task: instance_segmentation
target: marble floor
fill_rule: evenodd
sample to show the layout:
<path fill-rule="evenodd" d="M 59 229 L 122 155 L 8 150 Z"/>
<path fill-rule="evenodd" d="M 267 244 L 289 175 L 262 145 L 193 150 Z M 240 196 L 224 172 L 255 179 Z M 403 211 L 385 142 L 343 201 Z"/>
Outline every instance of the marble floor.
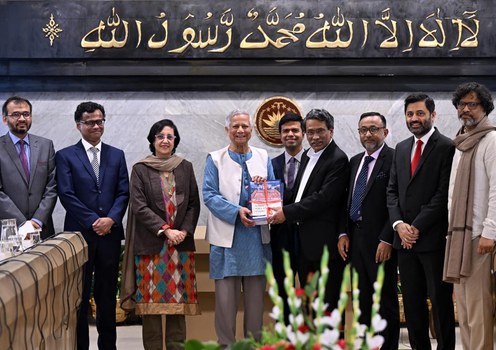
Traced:
<path fill-rule="evenodd" d="M 119 326 L 117 329 L 117 350 L 143 350 L 141 331 L 141 325 L 134 325 L 132 326 Z M 401 328 L 399 349 L 411 349 L 408 343 L 408 336 L 406 328 Z M 90 350 L 98 350 L 97 343 L 97 332 L 95 326 L 90 326 Z M 456 329 L 457 343 L 456 350 L 463 350 L 459 340 L 459 328 Z M 431 342 L 435 350 L 437 343 L 435 339 L 432 339 Z"/>

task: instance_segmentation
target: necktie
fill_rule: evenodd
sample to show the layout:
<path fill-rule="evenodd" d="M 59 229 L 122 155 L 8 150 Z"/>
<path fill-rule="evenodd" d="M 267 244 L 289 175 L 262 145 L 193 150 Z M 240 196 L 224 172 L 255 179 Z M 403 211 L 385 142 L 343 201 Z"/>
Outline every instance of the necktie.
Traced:
<path fill-rule="evenodd" d="M 93 158 L 91 162 L 92 167 L 97 179 L 97 183 L 99 180 L 99 164 L 97 154 L 99 150 L 97 148 L 93 147 L 91 147 L 90 150 L 93 154 Z"/>
<path fill-rule="evenodd" d="M 19 155 L 21 163 L 22 166 L 26 175 L 27 180 L 29 183 L 30 178 L 30 174 L 29 165 L 26 152 L 25 149 L 25 141 L 23 140 L 19 140 L 20 147 L 20 151 Z"/>
<path fill-rule="evenodd" d="M 287 188 L 290 189 L 294 186 L 295 175 L 296 171 L 296 159 L 293 157 L 291 157 L 289 161 L 289 165 L 287 175 L 288 184 L 287 182 Z"/>
<path fill-rule="evenodd" d="M 363 199 L 365 195 L 366 185 L 367 185 L 368 167 L 371 161 L 375 158 L 371 156 L 366 156 L 363 163 L 362 167 L 356 181 L 355 188 L 353 194 L 350 211 L 350 218 L 354 221 L 358 221 L 361 216 L 361 207 Z"/>
<path fill-rule="evenodd" d="M 423 142 L 419 139 L 417 142 L 417 144 L 414 155 L 411 162 L 411 175 L 412 177 L 417 167 L 421 157 L 422 150 L 422 146 Z"/>

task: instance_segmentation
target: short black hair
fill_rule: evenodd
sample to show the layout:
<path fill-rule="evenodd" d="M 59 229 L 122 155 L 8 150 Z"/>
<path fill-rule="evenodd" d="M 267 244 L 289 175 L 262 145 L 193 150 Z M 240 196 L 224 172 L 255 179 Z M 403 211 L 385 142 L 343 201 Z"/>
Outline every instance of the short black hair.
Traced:
<path fill-rule="evenodd" d="M 458 86 L 456 90 L 453 94 L 452 102 L 456 109 L 461 99 L 462 98 L 471 92 L 475 92 L 486 114 L 489 115 L 493 111 L 494 107 L 493 99 L 490 92 L 486 86 L 482 84 L 475 82 L 467 82 L 469 83 L 464 83 Z"/>
<path fill-rule="evenodd" d="M 278 129 L 280 134 L 281 133 L 282 127 L 285 123 L 292 122 L 294 122 L 295 121 L 300 123 L 300 126 L 302 130 L 304 129 L 302 116 L 299 115 L 291 112 L 288 112 L 281 118 L 278 124 Z"/>
<path fill-rule="evenodd" d="M 154 141 L 155 143 L 155 136 L 160 133 L 161 130 L 165 127 L 169 127 L 173 129 L 175 137 L 174 142 L 174 146 L 172 152 L 173 155 L 176 149 L 180 142 L 180 136 L 177 128 L 175 124 L 169 119 L 163 119 L 153 124 L 146 139 L 149 141 L 149 148 L 153 155 L 157 155 L 155 153 Z"/>
<path fill-rule="evenodd" d="M 404 102 L 404 112 L 406 115 L 407 106 L 410 104 L 422 101 L 424 101 L 426 107 L 431 114 L 435 111 L 435 104 L 433 99 L 426 94 L 422 93 L 418 93 L 414 94 L 408 95 Z"/>
<path fill-rule="evenodd" d="M 327 110 L 323 109 L 312 109 L 312 110 L 308 112 L 304 120 L 304 132 L 306 129 L 306 121 L 314 119 L 315 120 L 324 121 L 328 129 L 334 129 L 334 118 Z"/>
<path fill-rule="evenodd" d="M 387 126 L 386 119 L 383 115 L 377 112 L 365 112 L 360 116 L 359 121 L 367 117 L 378 116 L 381 120 L 383 124 L 383 127 L 385 127 Z"/>
<path fill-rule="evenodd" d="M 7 116 L 8 112 L 7 110 L 7 106 L 9 103 L 14 101 L 14 105 L 15 104 L 27 103 L 29 107 L 30 111 L 31 114 L 32 112 L 32 105 L 28 99 L 18 96 L 11 96 L 13 97 L 9 97 L 4 103 L 2 109 L 2 114 L 3 116 Z"/>
<path fill-rule="evenodd" d="M 96 111 L 96 110 L 100 110 L 103 116 L 104 119 L 105 117 L 105 111 L 103 106 L 97 103 L 89 101 L 85 102 L 83 102 L 78 105 L 75 112 L 74 117 L 74 118 L 76 122 L 80 122 L 82 119 L 82 115 L 85 113 L 92 113 Z"/>

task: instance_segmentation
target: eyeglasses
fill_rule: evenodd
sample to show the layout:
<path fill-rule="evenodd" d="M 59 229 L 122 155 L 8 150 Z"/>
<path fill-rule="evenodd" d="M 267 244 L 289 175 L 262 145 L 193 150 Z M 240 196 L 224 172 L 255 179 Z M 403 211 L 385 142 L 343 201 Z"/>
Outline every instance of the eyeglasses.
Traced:
<path fill-rule="evenodd" d="M 307 130 L 306 133 L 307 136 L 309 137 L 313 137 L 314 135 L 321 136 L 322 136 L 329 130 L 327 129 L 320 128 L 320 129 L 311 130 Z"/>
<path fill-rule="evenodd" d="M 373 126 L 369 128 L 364 127 L 357 129 L 360 135 L 366 135 L 368 131 L 369 132 L 373 135 L 377 134 L 380 130 L 386 128 L 384 127 L 377 127 Z"/>
<path fill-rule="evenodd" d="M 465 102 L 459 101 L 461 102 L 458 102 L 457 106 L 459 110 L 463 110 L 466 106 L 471 110 L 478 108 L 476 107 L 482 104 L 479 102 Z"/>
<path fill-rule="evenodd" d="M 79 123 L 85 125 L 89 127 L 94 127 L 95 125 L 99 126 L 103 126 L 105 123 L 105 119 L 100 119 L 98 120 L 93 120 L 83 121 L 79 121 Z"/>
<path fill-rule="evenodd" d="M 175 140 L 176 138 L 176 136 L 169 134 L 166 135 L 162 134 L 157 134 L 156 136 L 155 134 L 155 139 L 160 141 L 164 141 L 166 139 L 171 142 Z"/>
<path fill-rule="evenodd" d="M 26 119 L 31 117 L 31 112 L 27 112 L 27 111 L 25 112 L 14 112 L 10 114 L 7 114 L 8 117 L 12 117 L 14 119 L 19 119 L 22 115 L 22 117 L 26 118 Z"/>

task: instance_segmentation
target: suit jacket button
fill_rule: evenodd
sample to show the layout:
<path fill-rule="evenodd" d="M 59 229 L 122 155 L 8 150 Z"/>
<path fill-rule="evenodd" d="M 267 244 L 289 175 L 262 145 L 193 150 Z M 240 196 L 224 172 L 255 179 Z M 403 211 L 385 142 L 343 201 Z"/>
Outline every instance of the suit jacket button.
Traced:
<path fill-rule="evenodd" d="M 102 192 L 103 191 L 99 190 L 98 193 L 101 194 Z"/>
<path fill-rule="evenodd" d="M 103 208 L 101 207 L 98 208 L 100 209 L 98 210 L 103 211 Z"/>

